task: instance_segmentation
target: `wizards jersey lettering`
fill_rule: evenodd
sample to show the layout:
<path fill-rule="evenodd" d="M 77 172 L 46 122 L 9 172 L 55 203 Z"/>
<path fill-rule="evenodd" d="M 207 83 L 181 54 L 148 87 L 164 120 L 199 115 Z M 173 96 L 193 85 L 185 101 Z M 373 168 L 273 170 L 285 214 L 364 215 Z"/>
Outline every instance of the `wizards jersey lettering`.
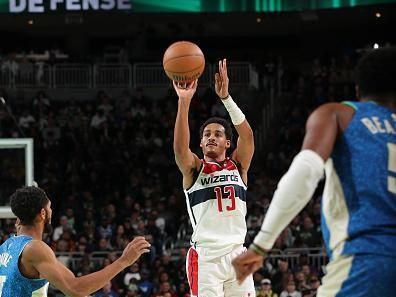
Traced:
<path fill-rule="evenodd" d="M 184 190 L 186 198 L 187 207 L 193 229 L 191 241 L 194 246 L 208 248 L 208 257 L 215 257 L 222 256 L 230 252 L 236 245 L 240 245 L 244 243 L 247 229 L 245 220 L 246 212 L 246 192 L 247 188 L 242 179 L 235 163 L 227 157 L 222 163 L 202 161 L 202 167 L 194 184 L 189 189 Z"/>

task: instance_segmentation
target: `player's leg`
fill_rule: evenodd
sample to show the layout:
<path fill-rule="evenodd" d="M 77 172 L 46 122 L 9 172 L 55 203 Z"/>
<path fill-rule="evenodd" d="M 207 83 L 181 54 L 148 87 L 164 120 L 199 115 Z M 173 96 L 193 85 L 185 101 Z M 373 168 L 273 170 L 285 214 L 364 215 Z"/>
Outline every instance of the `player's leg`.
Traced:
<path fill-rule="evenodd" d="M 186 260 L 186 270 L 190 287 L 191 297 L 224 297 L 223 285 L 225 277 L 225 272 L 219 269 L 220 263 L 220 259 L 210 260 L 212 261 L 206 261 L 199 256 L 199 249 L 197 250 L 191 247 L 188 252 Z"/>
<path fill-rule="evenodd" d="M 245 279 L 245 281 L 240 285 L 238 284 L 235 271 L 231 263 L 233 259 L 245 251 L 247 251 L 245 247 L 241 246 L 225 257 L 225 269 L 229 272 L 227 280 L 224 284 L 224 297 L 256 297 L 253 276 L 251 275 Z"/>
<path fill-rule="evenodd" d="M 327 273 L 322 280 L 322 285 L 318 290 L 317 297 L 391 297 L 395 296 L 396 288 L 396 283 L 394 277 L 396 274 L 396 258 L 373 255 L 356 255 L 354 256 L 347 256 L 338 258 L 327 265 Z"/>
<path fill-rule="evenodd" d="M 189 248 L 186 258 L 186 271 L 188 282 L 190 287 L 190 291 L 191 297 L 197 297 L 198 295 L 198 255 L 195 249 L 191 247 Z"/>

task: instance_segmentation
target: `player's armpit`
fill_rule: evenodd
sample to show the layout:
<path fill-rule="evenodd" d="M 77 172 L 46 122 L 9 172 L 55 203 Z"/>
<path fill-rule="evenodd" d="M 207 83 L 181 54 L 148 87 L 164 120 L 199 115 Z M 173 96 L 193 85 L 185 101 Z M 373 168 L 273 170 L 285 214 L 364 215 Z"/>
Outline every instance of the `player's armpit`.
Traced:
<path fill-rule="evenodd" d="M 191 152 L 192 158 L 187 162 L 179 159 L 177 155 L 175 153 L 175 159 L 179 169 L 183 176 L 183 188 L 186 189 L 190 187 L 194 181 L 195 172 L 198 172 L 200 167 L 201 167 L 201 161 L 198 157 L 198 156 Z"/>

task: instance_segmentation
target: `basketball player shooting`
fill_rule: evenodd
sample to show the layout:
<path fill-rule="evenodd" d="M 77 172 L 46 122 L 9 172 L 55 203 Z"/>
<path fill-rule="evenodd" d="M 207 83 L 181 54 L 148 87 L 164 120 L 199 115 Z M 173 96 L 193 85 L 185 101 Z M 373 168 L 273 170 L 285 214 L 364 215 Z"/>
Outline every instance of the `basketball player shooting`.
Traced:
<path fill-rule="evenodd" d="M 248 278 L 239 286 L 231 263 L 232 259 L 246 250 L 243 246 L 247 230 L 245 221 L 246 211 L 247 174 L 254 152 L 254 139 L 252 130 L 243 113 L 231 97 L 228 90 L 229 82 L 226 59 L 219 61 L 219 72 L 215 74 L 215 91 L 227 110 L 239 136 L 236 148 L 228 158 L 226 153 L 232 143 L 232 128 L 226 119 L 219 118 L 210 118 L 200 127 L 200 145 L 204 156 L 202 160 L 189 149 L 190 137 L 188 118 L 190 104 L 196 90 L 198 79 L 184 86 L 173 81 L 174 87 L 178 96 L 178 109 L 174 133 L 174 150 L 176 162 L 183 176 L 183 186 L 186 197 L 187 208 L 193 229 L 191 244 L 187 257 L 187 274 L 192 296 L 207 297 L 255 296 L 254 284 L 252 277 Z"/>
<path fill-rule="evenodd" d="M 395 276 L 396 272 L 396 47 L 390 47 L 371 51 L 359 61 L 356 71 L 356 86 L 358 102 L 328 103 L 317 108 L 308 118 L 302 150 L 295 157 L 288 171 L 280 181 L 260 231 L 248 251 L 233 260 L 238 279 L 242 281 L 261 266 L 267 250 L 271 249 L 275 241 L 281 232 L 304 207 L 309 201 L 322 177 L 326 174 L 326 182 L 321 203 L 321 209 L 323 237 L 330 261 L 326 268 L 327 272 L 318 290 L 317 297 L 394 297 L 396 290 Z"/>

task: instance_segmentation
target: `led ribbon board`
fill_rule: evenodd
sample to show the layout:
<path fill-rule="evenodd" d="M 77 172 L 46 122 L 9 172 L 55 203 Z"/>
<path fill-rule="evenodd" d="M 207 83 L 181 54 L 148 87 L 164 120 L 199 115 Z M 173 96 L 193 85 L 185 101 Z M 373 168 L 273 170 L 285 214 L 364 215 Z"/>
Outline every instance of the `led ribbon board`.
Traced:
<path fill-rule="evenodd" d="M 333 8 L 352 7 L 364 5 L 374 5 L 390 3 L 395 3 L 396 0 L 334 0 L 312 1 L 280 0 L 179 0 L 80 0 L 0 0 L 0 13 L 11 13 L 15 14 L 24 13 L 42 13 L 65 12 L 65 11 L 76 12 L 113 11 L 140 13 L 175 13 L 179 12 L 183 13 L 214 13 L 237 12 L 279 12 L 308 10 Z"/>

